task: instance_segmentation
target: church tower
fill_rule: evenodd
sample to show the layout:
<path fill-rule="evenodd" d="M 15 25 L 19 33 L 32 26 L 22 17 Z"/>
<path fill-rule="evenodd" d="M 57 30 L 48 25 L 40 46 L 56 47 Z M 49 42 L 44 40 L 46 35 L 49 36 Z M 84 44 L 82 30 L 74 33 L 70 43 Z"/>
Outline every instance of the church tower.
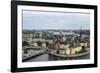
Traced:
<path fill-rule="evenodd" d="M 82 42 L 82 27 L 81 25 L 80 34 L 80 42 Z"/>

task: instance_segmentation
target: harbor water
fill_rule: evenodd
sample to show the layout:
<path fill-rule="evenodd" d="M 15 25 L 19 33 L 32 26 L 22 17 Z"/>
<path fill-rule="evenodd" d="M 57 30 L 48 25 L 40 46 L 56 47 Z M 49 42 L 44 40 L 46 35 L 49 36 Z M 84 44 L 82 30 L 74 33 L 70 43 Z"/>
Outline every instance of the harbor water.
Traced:
<path fill-rule="evenodd" d="M 55 56 L 47 53 L 46 52 L 42 54 L 31 58 L 24 61 L 25 62 L 37 62 L 41 61 L 39 62 L 44 61 L 54 61 L 67 60 L 81 60 L 84 59 L 82 60 L 86 59 L 90 59 L 90 54 L 89 54 L 82 56 L 78 57 L 70 58 L 67 57 L 67 58 Z"/>

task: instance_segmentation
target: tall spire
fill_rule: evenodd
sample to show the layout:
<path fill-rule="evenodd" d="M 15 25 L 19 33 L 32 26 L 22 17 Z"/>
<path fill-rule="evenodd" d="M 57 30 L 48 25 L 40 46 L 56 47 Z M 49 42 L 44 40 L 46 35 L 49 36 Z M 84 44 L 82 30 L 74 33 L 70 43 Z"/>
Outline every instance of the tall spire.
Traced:
<path fill-rule="evenodd" d="M 80 31 L 80 43 L 82 40 L 82 26 L 81 24 Z"/>

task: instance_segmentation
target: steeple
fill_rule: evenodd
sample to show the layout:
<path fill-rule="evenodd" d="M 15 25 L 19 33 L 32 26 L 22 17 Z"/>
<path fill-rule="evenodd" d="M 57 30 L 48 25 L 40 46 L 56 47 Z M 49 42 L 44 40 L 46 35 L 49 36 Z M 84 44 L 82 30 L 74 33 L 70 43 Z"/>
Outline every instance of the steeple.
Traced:
<path fill-rule="evenodd" d="M 81 24 L 80 31 L 80 43 L 82 40 L 82 26 Z"/>

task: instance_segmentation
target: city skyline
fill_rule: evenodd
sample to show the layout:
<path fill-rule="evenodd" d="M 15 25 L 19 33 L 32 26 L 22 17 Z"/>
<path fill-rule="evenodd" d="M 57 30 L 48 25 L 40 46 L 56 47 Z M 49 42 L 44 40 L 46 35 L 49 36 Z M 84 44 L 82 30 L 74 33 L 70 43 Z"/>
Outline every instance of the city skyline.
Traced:
<path fill-rule="evenodd" d="M 89 31 L 90 27 L 90 14 L 88 13 L 75 13 L 65 12 L 67 13 L 59 12 L 61 13 L 55 12 L 50 12 L 36 11 L 23 11 L 23 30 L 53 30 L 51 29 L 58 30 L 73 30 L 71 29 L 75 30 L 79 30 L 82 26 L 82 29 L 86 30 L 88 29 Z"/>

